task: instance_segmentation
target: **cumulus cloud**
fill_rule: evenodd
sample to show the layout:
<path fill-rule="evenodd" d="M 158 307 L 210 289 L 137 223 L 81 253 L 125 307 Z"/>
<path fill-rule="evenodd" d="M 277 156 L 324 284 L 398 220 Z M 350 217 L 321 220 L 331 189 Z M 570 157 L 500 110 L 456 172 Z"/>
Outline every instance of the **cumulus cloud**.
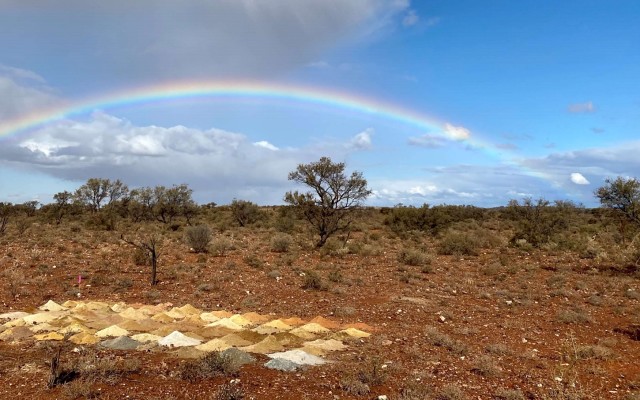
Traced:
<path fill-rule="evenodd" d="M 574 184 L 581 185 L 587 185 L 591 183 L 581 174 L 579 173 L 571 173 L 570 175 L 570 179 Z"/>
<path fill-rule="evenodd" d="M 242 198 L 262 204 L 280 204 L 285 191 L 291 188 L 286 176 L 300 163 L 314 161 L 323 156 L 329 156 L 337 160 L 345 159 L 350 152 L 364 148 L 370 140 L 369 132 L 365 131 L 354 138 L 355 147 L 348 148 L 338 143 L 325 143 L 299 148 L 280 149 L 267 140 L 253 141 L 243 134 L 214 128 L 202 130 L 179 125 L 166 127 L 152 125 L 138 126 L 125 119 L 97 110 L 87 118 L 80 120 L 64 120 L 49 124 L 25 136 L 3 143 L 0 147 L 0 166 L 41 173 L 60 179 L 81 182 L 91 177 L 123 178 L 129 186 L 168 185 L 186 182 L 194 189 L 196 200 L 203 202 L 227 202 L 234 198 Z"/>
<path fill-rule="evenodd" d="M 445 123 L 444 132 L 450 139 L 455 140 L 465 140 L 471 137 L 471 132 L 467 128 L 460 126 L 455 126 L 449 123 Z"/>
<path fill-rule="evenodd" d="M 369 128 L 364 131 L 359 133 L 352 138 L 348 144 L 348 148 L 359 150 L 368 150 L 372 148 L 372 139 L 371 137 L 374 131 L 372 128 Z"/>
<path fill-rule="evenodd" d="M 3 34 L 0 38 L 0 48 L 15 48 L 15 56 L 27 59 L 41 57 L 42 49 L 40 41 L 23 42 L 19 49 L 13 44 L 25 37 L 46 37 L 48 53 L 73 54 L 73 56 L 48 59 L 52 70 L 65 70 L 75 65 L 86 66 L 76 76 L 77 80 L 93 78 L 139 80 L 188 78 L 192 79 L 226 76 L 259 77 L 277 75 L 312 62 L 328 48 L 337 43 L 369 36 L 384 28 L 408 7 L 408 3 L 391 0 L 271 0 L 267 1 L 241 0 L 226 1 L 172 0 L 114 0 L 99 2 L 79 0 L 61 0 L 45 4 L 37 0 L 5 0 L 0 7 L 10 7 L 20 11 L 24 18 L 2 20 Z"/>
<path fill-rule="evenodd" d="M 583 103 L 578 103 L 570 104 L 568 107 L 568 111 L 571 113 L 592 113 L 596 111 L 595 107 L 591 101 Z"/>

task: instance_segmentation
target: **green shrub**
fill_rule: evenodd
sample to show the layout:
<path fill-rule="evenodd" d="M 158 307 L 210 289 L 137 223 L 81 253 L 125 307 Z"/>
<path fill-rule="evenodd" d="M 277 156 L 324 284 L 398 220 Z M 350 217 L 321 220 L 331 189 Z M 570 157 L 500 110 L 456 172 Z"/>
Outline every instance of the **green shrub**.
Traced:
<path fill-rule="evenodd" d="M 306 290 L 317 290 L 324 291 L 328 290 L 328 287 L 320 275 L 313 271 L 307 271 L 304 275 L 304 280 L 302 288 Z"/>
<path fill-rule="evenodd" d="M 270 244 L 272 252 L 284 253 L 288 252 L 290 248 L 292 243 L 292 239 L 289 234 L 279 233 L 274 236 L 271 240 Z"/>
<path fill-rule="evenodd" d="M 438 245 L 438 253 L 444 255 L 453 255 L 460 256 L 465 255 L 474 256 L 478 254 L 478 243 L 474 237 L 467 233 L 453 231 L 449 231 L 443 236 Z"/>
<path fill-rule="evenodd" d="M 398 261 L 406 265 L 415 266 L 422 266 L 426 264 L 430 264 L 431 260 L 425 252 L 415 249 L 402 249 L 398 254 Z"/>
<path fill-rule="evenodd" d="M 207 225 L 199 225 L 190 227 L 186 230 L 185 237 L 187 244 L 197 253 L 203 253 L 207 252 L 208 246 L 212 239 L 211 230 Z"/>

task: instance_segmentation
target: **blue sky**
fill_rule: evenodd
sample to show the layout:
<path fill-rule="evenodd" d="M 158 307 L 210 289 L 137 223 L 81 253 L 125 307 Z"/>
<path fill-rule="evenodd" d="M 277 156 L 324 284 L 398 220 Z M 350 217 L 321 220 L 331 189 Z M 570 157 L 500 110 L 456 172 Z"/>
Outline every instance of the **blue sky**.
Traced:
<path fill-rule="evenodd" d="M 596 206 L 593 191 L 608 177 L 640 175 L 640 4 L 636 1 L 534 1 L 270 0 L 167 1 L 1 0 L 0 5 L 0 127 L 46 109 L 137 88 L 182 81 L 223 82 L 250 81 L 344 93 L 422 115 L 428 124 L 418 127 L 384 115 L 299 101 L 278 101 L 257 96 L 171 100 L 91 110 L 85 115 L 73 115 L 11 135 L 0 136 L 0 201 L 21 202 L 34 199 L 47 203 L 57 191 L 74 189 L 91 177 L 120 178 L 131 186 L 189 183 L 198 201 L 225 204 L 235 197 L 263 204 L 281 204 L 284 192 L 293 188 L 286 176 L 297 164 L 328 156 L 364 173 L 374 193 L 367 204 L 376 205 L 439 203 L 496 206 L 527 196 L 570 200 Z"/>

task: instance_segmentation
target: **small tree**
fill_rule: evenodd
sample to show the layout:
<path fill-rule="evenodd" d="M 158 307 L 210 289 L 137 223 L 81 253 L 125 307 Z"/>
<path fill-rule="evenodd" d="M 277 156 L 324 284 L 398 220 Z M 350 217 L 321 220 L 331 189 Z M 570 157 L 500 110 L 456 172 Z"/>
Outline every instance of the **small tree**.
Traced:
<path fill-rule="evenodd" d="M 92 211 L 95 212 L 99 211 L 102 206 L 105 199 L 107 200 L 107 204 L 112 204 L 127 195 L 129 191 L 128 187 L 119 180 L 112 181 L 108 179 L 98 178 L 89 178 L 87 182 L 78 188 L 74 194 L 74 199 L 80 203 L 89 206 Z"/>
<path fill-rule="evenodd" d="M 313 190 L 302 194 L 297 191 L 286 193 L 284 200 L 298 209 L 306 220 L 310 223 L 319 235 L 317 247 L 322 247 L 330 236 L 349 227 L 353 219 L 353 213 L 361 207 L 362 203 L 371 193 L 361 172 L 354 171 L 349 178 L 345 174 L 345 163 L 333 163 L 329 157 L 322 157 L 319 161 L 306 164 L 301 164 L 289 174 L 288 179 L 308 186 Z"/>
<path fill-rule="evenodd" d="M 242 227 L 252 224 L 258 221 L 261 217 L 261 213 L 260 209 L 257 204 L 249 201 L 241 200 L 234 199 L 230 206 L 231 211 L 234 218 L 238 223 Z"/>
<path fill-rule="evenodd" d="M 122 233 L 121 239 L 125 242 L 147 253 L 151 260 L 151 285 L 154 286 L 157 284 L 156 274 L 157 276 L 157 261 L 160 256 L 159 249 L 161 243 L 161 239 L 159 235 L 155 234 L 151 234 L 137 241 L 127 240 Z"/>
<path fill-rule="evenodd" d="M 60 224 L 63 218 L 67 212 L 68 208 L 70 208 L 70 202 L 72 198 L 72 194 L 67 191 L 57 193 L 53 196 L 55 203 L 53 210 L 54 215 L 56 220 L 56 224 Z"/>
<path fill-rule="evenodd" d="M 601 205 L 606 208 L 614 210 L 621 218 L 621 224 L 620 228 L 624 242 L 625 230 L 625 222 L 630 222 L 633 224 L 640 226 L 640 182 L 635 178 L 627 178 L 619 177 L 614 180 L 607 178 L 605 181 L 605 185 L 599 188 L 594 192 L 595 196 L 599 198 Z"/>

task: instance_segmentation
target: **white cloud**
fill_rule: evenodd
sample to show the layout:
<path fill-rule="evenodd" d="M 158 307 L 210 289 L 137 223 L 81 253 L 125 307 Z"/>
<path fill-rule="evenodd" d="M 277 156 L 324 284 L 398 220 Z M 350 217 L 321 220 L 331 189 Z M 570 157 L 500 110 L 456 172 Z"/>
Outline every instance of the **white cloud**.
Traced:
<path fill-rule="evenodd" d="M 570 179 L 574 184 L 581 185 L 587 185 L 591 183 L 581 174 L 579 173 L 571 173 L 570 175 Z"/>
<path fill-rule="evenodd" d="M 591 101 L 584 103 L 580 103 L 570 104 L 568 107 L 568 111 L 571 113 L 592 113 L 596 111 L 595 107 Z"/>
<path fill-rule="evenodd" d="M 280 149 L 267 141 L 257 141 L 259 142 L 254 142 L 253 145 L 259 147 L 267 149 L 273 151 L 277 151 Z"/>
<path fill-rule="evenodd" d="M 409 10 L 404 17 L 402 21 L 402 25 L 406 27 L 409 27 L 414 25 L 418 23 L 419 19 L 420 19 L 415 10 Z"/>
<path fill-rule="evenodd" d="M 469 139 L 472 133 L 466 128 L 461 126 L 455 126 L 449 123 L 445 123 L 444 133 L 452 140 L 460 140 L 458 141 Z"/>
<path fill-rule="evenodd" d="M 348 145 L 348 148 L 359 150 L 368 150 L 372 148 L 372 139 L 371 137 L 374 131 L 372 128 L 369 128 L 364 131 L 359 133 L 352 138 Z"/>

